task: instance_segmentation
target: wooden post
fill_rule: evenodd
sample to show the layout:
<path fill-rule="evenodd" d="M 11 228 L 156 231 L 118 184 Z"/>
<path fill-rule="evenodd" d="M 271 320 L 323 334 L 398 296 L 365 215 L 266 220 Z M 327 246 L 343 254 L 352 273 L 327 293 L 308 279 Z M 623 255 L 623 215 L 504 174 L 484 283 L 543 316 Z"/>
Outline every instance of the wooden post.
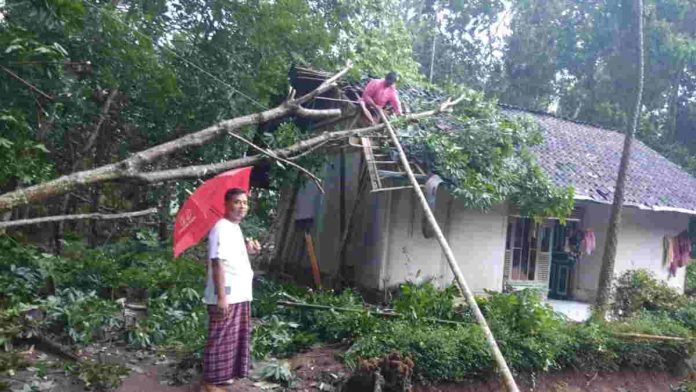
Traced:
<path fill-rule="evenodd" d="M 316 255 L 314 249 L 313 241 L 310 233 L 306 230 L 305 235 L 305 240 L 307 248 L 307 253 L 308 253 L 311 265 L 312 273 L 316 289 L 317 288 L 321 288 L 320 272 L 318 263 Z"/>
<path fill-rule="evenodd" d="M 401 162 L 403 166 L 424 211 L 435 233 L 435 235 L 446 257 L 458 284 L 460 291 L 464 294 L 465 298 L 484 334 L 489 347 L 501 373 L 505 384 L 509 392 L 519 392 L 519 389 L 488 325 L 476 302 L 475 298 L 468 285 L 460 269 L 453 252 L 448 243 L 419 185 L 411 168 L 407 157 L 392 126 L 382 110 L 380 108 L 379 113 L 390 135 L 391 139 L 398 151 Z"/>

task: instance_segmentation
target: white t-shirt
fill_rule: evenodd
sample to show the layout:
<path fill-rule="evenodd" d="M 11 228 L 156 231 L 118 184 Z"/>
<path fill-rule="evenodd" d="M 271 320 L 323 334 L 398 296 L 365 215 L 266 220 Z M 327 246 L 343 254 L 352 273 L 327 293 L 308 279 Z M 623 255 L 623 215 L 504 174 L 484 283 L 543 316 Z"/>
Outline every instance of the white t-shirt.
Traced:
<path fill-rule="evenodd" d="M 211 260 L 217 258 L 222 263 L 224 274 L 224 288 L 229 305 L 252 300 L 252 289 L 253 271 L 250 264 L 245 241 L 239 225 L 223 218 L 216 223 L 208 234 L 208 274 L 205 292 L 205 303 L 212 305 L 217 304 L 217 296 L 215 292 L 215 285 L 213 279 L 212 264 Z"/>

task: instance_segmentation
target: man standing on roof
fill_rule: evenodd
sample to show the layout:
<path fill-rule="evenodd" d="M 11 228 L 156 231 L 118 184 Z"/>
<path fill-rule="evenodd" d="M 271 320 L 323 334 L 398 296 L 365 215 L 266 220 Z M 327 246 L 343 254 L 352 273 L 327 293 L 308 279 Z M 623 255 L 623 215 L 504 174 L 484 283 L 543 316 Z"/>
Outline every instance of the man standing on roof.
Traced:
<path fill-rule="evenodd" d="M 397 73 L 392 71 L 388 73 L 384 79 L 372 79 L 367 85 L 361 97 L 360 102 L 364 115 L 369 119 L 372 124 L 377 124 L 372 114 L 377 114 L 379 109 L 382 109 L 388 102 L 397 116 L 401 114 L 401 106 L 396 87 Z"/>

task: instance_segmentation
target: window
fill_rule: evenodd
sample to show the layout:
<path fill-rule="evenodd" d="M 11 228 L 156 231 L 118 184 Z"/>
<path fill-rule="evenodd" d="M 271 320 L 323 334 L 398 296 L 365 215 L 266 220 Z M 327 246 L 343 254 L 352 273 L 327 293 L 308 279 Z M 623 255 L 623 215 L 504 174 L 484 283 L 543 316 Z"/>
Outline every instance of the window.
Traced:
<path fill-rule="evenodd" d="M 509 217 L 506 242 L 506 250 L 510 253 L 511 267 L 510 279 L 520 281 L 530 281 L 536 279 L 537 263 L 537 252 L 549 252 L 551 244 L 552 228 L 545 225 L 541 227 L 530 219 L 526 218 Z"/>

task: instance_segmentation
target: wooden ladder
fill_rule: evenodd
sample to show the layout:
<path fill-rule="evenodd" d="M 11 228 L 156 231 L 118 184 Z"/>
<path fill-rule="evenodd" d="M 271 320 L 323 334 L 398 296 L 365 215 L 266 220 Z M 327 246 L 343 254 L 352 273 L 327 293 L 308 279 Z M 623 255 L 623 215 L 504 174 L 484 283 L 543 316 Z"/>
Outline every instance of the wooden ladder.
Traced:
<path fill-rule="evenodd" d="M 384 143 L 375 142 L 376 138 L 364 137 L 360 137 L 360 145 L 363 151 L 364 157 L 372 188 L 371 193 L 407 189 L 413 189 L 412 185 L 388 187 L 385 187 L 383 180 L 391 178 L 402 178 L 407 180 L 407 174 L 398 160 L 392 159 L 390 155 L 383 151 L 390 151 L 395 148 L 389 139 Z M 423 183 L 427 180 L 427 175 L 417 163 L 410 161 L 411 167 L 416 169 L 416 173 L 414 173 L 419 181 Z"/>

